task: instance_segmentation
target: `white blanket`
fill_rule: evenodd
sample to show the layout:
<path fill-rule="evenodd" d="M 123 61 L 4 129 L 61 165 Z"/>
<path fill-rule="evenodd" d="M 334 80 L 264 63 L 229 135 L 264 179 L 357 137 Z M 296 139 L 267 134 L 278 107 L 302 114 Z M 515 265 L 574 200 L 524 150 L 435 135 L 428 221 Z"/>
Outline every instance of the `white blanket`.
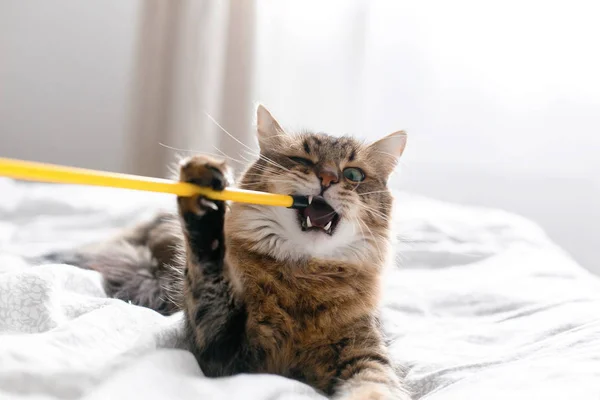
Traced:
<path fill-rule="evenodd" d="M 394 223 L 399 238 L 396 268 L 386 278 L 384 320 L 395 362 L 405 367 L 406 380 L 417 399 L 600 399 L 600 281 L 577 265 L 534 224 L 522 218 L 500 211 L 453 205 L 399 192 Z M 150 310 L 105 297 L 99 274 L 66 265 L 29 265 L 24 257 L 105 238 L 127 224 L 149 217 L 157 208 L 173 208 L 172 196 L 107 189 L 20 183 L 0 178 L 0 399 L 252 399 L 319 398 L 310 387 L 281 377 L 264 375 L 247 375 L 221 379 L 205 379 L 190 353 L 179 349 L 181 314 L 164 317 Z"/>

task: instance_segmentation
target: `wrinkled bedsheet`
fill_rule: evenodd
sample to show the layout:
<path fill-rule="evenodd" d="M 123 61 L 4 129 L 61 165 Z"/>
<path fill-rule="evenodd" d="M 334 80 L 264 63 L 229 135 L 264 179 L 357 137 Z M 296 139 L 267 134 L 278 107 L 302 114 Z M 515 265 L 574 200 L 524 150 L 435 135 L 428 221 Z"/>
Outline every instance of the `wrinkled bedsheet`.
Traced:
<path fill-rule="evenodd" d="M 409 193 L 396 192 L 397 207 L 393 222 L 396 233 L 396 264 L 386 275 L 383 317 L 394 361 L 403 367 L 406 381 L 417 399 L 600 399 L 600 280 L 580 267 L 533 223 L 521 217 L 498 210 L 470 207 L 442 202 Z M 0 399 L 246 399 L 250 400 L 322 398 L 309 387 L 291 380 L 271 375 L 243 375 L 220 379 L 205 379 L 190 353 L 181 347 L 181 314 L 164 317 L 150 310 L 105 297 L 99 274 L 66 265 L 31 265 L 26 259 L 44 252 L 105 238 L 131 223 L 149 218 L 156 209 L 174 209 L 172 196 L 111 189 L 25 183 L 0 178 Z"/>

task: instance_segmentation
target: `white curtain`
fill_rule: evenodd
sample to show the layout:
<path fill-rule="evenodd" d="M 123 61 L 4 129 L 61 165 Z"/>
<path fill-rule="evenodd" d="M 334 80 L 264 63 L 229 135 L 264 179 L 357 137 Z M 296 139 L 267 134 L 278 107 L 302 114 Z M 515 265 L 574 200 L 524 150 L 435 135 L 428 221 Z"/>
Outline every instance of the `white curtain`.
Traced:
<path fill-rule="evenodd" d="M 215 154 L 237 154 L 244 148 L 240 143 L 253 143 L 254 137 L 251 128 L 253 113 L 253 86 L 255 15 L 253 0 L 234 1 L 203 1 L 185 0 L 171 1 L 151 0 L 142 2 L 135 71 L 136 81 L 132 104 L 132 122 L 130 140 L 128 144 L 130 157 L 128 169 L 136 173 L 158 176 L 168 175 L 168 167 L 177 157 L 191 151 Z M 235 139 L 228 136 L 223 131 L 231 132 Z"/>

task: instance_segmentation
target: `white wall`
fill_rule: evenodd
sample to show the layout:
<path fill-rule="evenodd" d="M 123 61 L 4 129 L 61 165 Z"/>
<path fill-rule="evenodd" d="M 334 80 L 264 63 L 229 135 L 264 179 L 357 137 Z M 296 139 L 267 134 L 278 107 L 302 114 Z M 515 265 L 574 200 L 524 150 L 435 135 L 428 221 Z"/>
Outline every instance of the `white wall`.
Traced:
<path fill-rule="evenodd" d="M 428 0 L 419 2 L 374 2 L 369 14 L 371 42 L 368 61 L 367 125 L 377 130 L 394 129 L 393 124 L 399 121 L 412 135 L 400 184 L 405 188 L 447 200 L 502 208 L 522 214 L 540 223 L 555 241 L 565 248 L 582 264 L 600 274 L 600 259 L 596 251 L 600 242 L 600 63 L 600 54 L 598 50 L 600 3 L 588 0 L 562 1 L 513 0 L 495 3 L 465 0 L 449 2 Z"/>
<path fill-rule="evenodd" d="M 73 1 L 69 0 L 38 1 L 2 0 L 0 4 L 0 156 L 12 157 L 117 171 L 123 169 L 125 140 L 129 119 L 128 113 L 138 15 L 138 0 Z"/>
<path fill-rule="evenodd" d="M 408 130 L 409 139 L 400 174 L 393 182 L 399 187 L 450 201 L 503 208 L 531 218 L 544 227 L 550 236 L 586 267 L 600 274 L 600 260 L 596 252 L 600 242 L 600 69 L 598 46 L 600 3 L 588 0 L 562 1 L 516 0 L 485 2 L 477 0 L 369 1 L 345 0 L 289 2 L 259 1 L 259 97 L 290 126 L 353 134 L 370 139 L 401 129 Z"/>

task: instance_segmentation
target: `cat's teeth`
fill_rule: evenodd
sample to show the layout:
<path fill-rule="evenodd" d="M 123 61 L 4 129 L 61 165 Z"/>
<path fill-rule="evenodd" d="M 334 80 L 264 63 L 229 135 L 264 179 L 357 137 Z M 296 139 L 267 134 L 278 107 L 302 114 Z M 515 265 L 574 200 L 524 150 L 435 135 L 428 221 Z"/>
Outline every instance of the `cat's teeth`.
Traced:
<path fill-rule="evenodd" d="M 332 221 L 331 221 L 325 226 L 324 230 L 325 228 L 325 231 L 329 231 L 330 227 L 331 229 Z"/>
<path fill-rule="evenodd" d="M 306 224 L 307 228 L 311 228 L 312 226 L 312 224 L 310 219 L 307 215 L 306 220 Z"/>
<path fill-rule="evenodd" d="M 312 203 L 313 197 L 311 194 L 309 197 L 308 195 L 308 204 L 310 205 Z"/>

